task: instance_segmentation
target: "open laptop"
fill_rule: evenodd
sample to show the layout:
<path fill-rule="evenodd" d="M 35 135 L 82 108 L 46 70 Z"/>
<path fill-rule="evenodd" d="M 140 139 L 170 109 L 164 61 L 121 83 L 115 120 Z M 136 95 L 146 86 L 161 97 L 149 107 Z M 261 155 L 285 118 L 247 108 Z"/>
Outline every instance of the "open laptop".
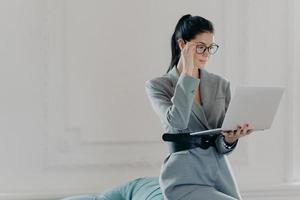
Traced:
<path fill-rule="evenodd" d="M 208 130 L 190 133 L 190 135 L 212 134 L 216 134 L 222 131 L 235 130 L 237 129 L 237 125 L 242 125 L 248 123 L 251 129 L 255 131 L 263 130 L 268 129 L 271 127 L 273 120 L 277 111 L 285 89 L 284 87 L 267 87 L 245 86 L 238 86 L 235 91 L 235 93 L 228 107 L 225 117 L 223 121 L 222 127 L 216 129 L 212 129 Z"/>

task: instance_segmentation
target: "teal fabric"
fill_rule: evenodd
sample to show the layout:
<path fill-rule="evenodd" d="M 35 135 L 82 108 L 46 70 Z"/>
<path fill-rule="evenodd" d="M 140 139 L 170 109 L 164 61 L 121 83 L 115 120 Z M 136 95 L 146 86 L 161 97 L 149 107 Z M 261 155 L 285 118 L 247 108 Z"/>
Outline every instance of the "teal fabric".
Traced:
<path fill-rule="evenodd" d="M 158 177 L 141 177 L 143 178 L 138 178 L 115 187 L 107 190 L 99 194 L 83 195 L 68 197 L 61 200 L 163 200 L 163 198 L 159 184 Z"/>

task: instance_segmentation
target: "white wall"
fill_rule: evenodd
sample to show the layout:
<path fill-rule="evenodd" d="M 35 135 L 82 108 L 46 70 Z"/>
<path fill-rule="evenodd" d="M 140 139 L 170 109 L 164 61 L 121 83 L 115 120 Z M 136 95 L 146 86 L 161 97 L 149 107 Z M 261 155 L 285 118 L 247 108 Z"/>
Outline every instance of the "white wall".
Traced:
<path fill-rule="evenodd" d="M 0 2 L 1 55 L 0 64 L 0 130 L 1 134 L 0 147 L 1 164 L 0 169 L 0 199 L 53 199 L 72 194 L 98 192 L 137 177 L 146 176 L 158 176 L 161 163 L 167 152 L 166 145 L 160 140 L 162 132 L 160 122 L 151 107 L 144 91 L 144 81 L 165 73 L 170 59 L 170 38 L 178 18 L 187 13 L 204 16 L 214 22 L 216 31 L 216 41 L 221 47 L 217 55 L 213 56 L 206 70 L 222 75 L 231 80 L 233 93 L 236 84 L 267 85 L 284 85 L 288 87 L 271 130 L 249 136 L 240 140 L 238 147 L 229 157 L 243 196 L 247 199 L 295 199 L 300 197 L 300 187 L 294 184 L 299 176 L 300 158 L 299 137 L 296 132 L 300 114 L 299 101 L 299 73 L 297 55 L 299 55 L 299 36 L 300 29 L 297 10 L 300 6 L 295 0 L 284 1 L 274 0 L 253 1 L 247 0 L 215 1 L 147 1 L 133 0 L 129 1 L 65 0 L 9 0 Z"/>

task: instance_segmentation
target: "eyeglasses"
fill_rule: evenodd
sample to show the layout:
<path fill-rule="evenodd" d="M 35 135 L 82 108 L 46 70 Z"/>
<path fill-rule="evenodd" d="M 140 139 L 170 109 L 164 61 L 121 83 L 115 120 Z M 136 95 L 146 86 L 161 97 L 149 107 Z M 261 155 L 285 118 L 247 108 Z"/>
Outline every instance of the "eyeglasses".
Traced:
<path fill-rule="evenodd" d="M 207 49 L 209 54 L 212 55 L 216 53 L 219 47 L 220 46 L 216 44 L 212 44 L 209 46 L 208 47 L 202 44 L 200 44 L 196 46 L 196 53 L 200 54 L 204 54 L 204 53 L 206 50 Z"/>
<path fill-rule="evenodd" d="M 207 49 L 209 54 L 212 55 L 216 53 L 219 47 L 220 46 L 214 43 L 207 47 L 204 43 L 199 43 L 201 44 L 197 44 L 196 47 L 196 53 L 200 54 L 204 54 L 204 53 L 206 50 Z M 185 42 L 187 42 L 186 40 Z"/>

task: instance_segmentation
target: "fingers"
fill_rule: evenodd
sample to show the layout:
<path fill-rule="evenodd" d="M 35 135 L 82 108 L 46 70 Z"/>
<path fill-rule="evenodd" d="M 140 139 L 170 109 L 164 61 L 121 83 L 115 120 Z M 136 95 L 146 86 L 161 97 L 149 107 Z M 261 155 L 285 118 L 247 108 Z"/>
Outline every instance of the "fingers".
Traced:
<path fill-rule="evenodd" d="M 181 51 L 186 48 L 192 44 L 197 44 L 195 42 L 183 40 L 184 39 L 178 39 L 177 43 L 178 41 L 178 45 Z"/>
<path fill-rule="evenodd" d="M 230 131 L 222 132 L 226 134 L 224 135 L 226 135 L 231 138 L 236 137 L 238 137 L 240 135 L 241 131 L 241 127 L 239 126 L 237 126 L 237 129 Z"/>
<path fill-rule="evenodd" d="M 250 129 L 249 124 L 245 124 L 242 126 L 238 125 L 236 130 L 228 131 L 221 131 L 221 132 L 224 136 L 229 138 L 230 139 L 237 139 L 241 137 L 245 136 L 253 132 L 253 129 Z"/>
<path fill-rule="evenodd" d="M 244 124 L 243 126 L 238 125 L 237 127 L 238 129 L 236 131 L 236 137 L 240 138 L 241 137 L 248 135 L 250 132 L 249 126 L 248 124 Z"/>
<path fill-rule="evenodd" d="M 183 49 L 182 48 L 182 53 L 186 55 L 191 54 L 194 52 L 195 52 L 196 46 L 196 44 L 192 42 L 187 42 Z"/>
<path fill-rule="evenodd" d="M 196 47 L 195 43 L 191 42 L 187 42 L 182 51 L 181 50 L 181 55 L 183 63 L 183 70 L 192 76 L 193 76 L 193 70 L 195 66 L 194 63 L 194 57 L 196 49 Z"/>
<path fill-rule="evenodd" d="M 235 138 L 236 136 L 236 131 L 222 131 L 221 133 L 226 137 L 230 138 L 231 139 Z"/>
<path fill-rule="evenodd" d="M 243 129 L 243 126 L 242 128 L 239 124 L 237 127 L 236 134 L 238 136 L 242 133 Z"/>
<path fill-rule="evenodd" d="M 247 124 L 244 124 L 242 130 L 243 128 L 241 135 L 244 136 L 249 134 L 253 132 L 253 129 L 250 129 L 250 128 L 249 124 L 245 123 Z"/>
<path fill-rule="evenodd" d="M 185 50 L 186 51 L 192 48 L 195 48 L 196 47 L 196 43 L 194 42 L 186 42 L 184 46 L 181 50 Z"/>

